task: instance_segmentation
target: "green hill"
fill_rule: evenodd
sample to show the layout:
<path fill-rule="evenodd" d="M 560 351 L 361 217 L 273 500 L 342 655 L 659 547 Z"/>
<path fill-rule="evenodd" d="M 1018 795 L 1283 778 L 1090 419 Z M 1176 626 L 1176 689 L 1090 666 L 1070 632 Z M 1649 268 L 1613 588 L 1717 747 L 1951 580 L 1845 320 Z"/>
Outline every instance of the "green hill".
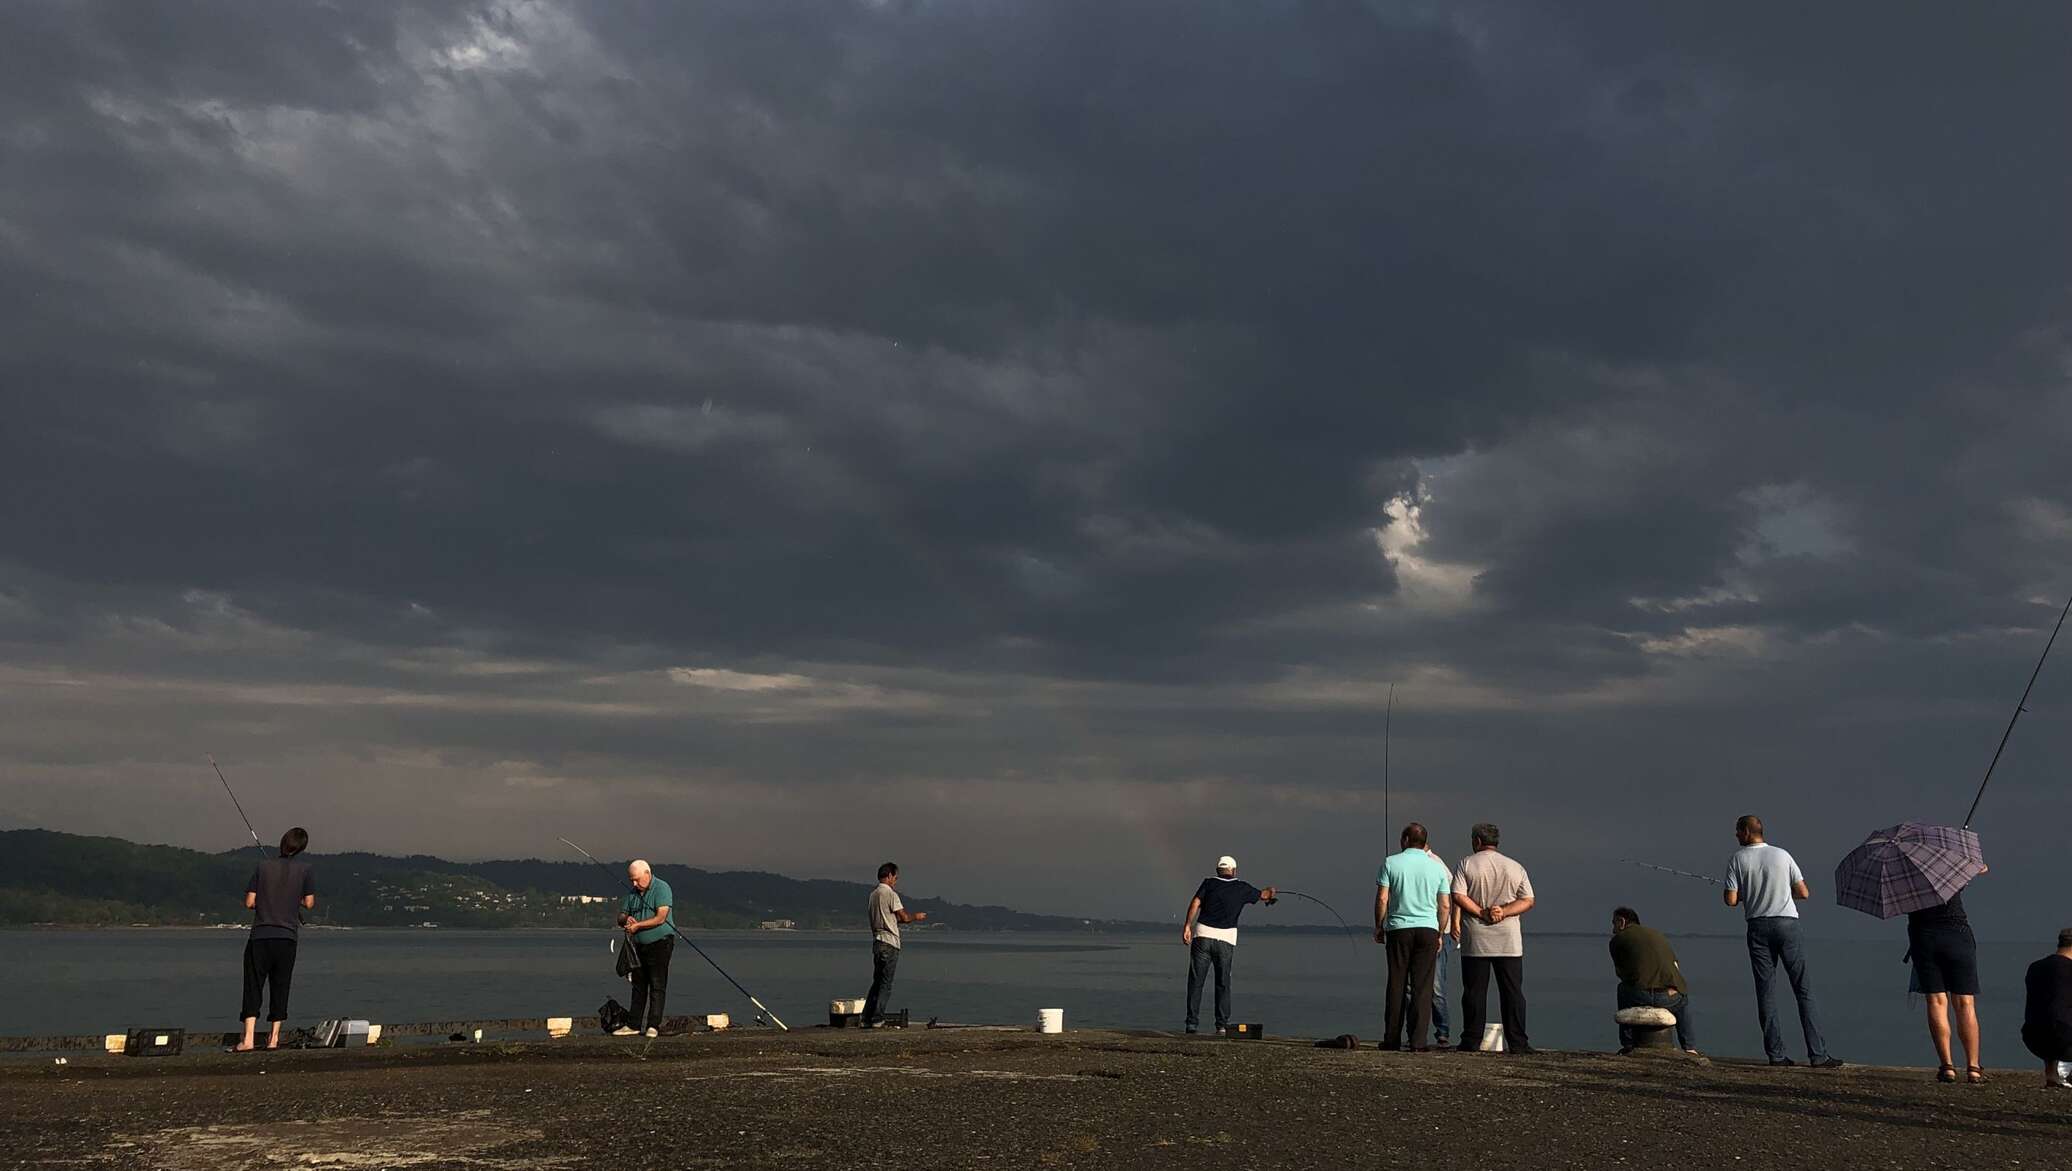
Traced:
<path fill-rule="evenodd" d="M 247 922 L 241 899 L 259 851 L 215 853 L 35 829 L 0 831 L 0 925 L 202 925 Z M 405 926 L 428 922 L 447 927 L 593 927 L 609 919 L 609 907 L 577 900 L 615 896 L 624 890 L 590 863 L 525 860 L 458 862 L 427 856 L 394 857 L 365 853 L 311 854 L 320 896 L 311 923 L 336 926 Z M 680 903 L 673 913 L 685 928 L 752 928 L 769 921 L 790 920 L 801 929 L 861 928 L 869 884 L 828 880 L 801 880 L 758 871 L 714 871 L 658 862 L 656 872 L 669 882 Z M 929 912 L 931 926 L 965 930 L 1090 931 L 1159 926 L 1121 921 L 1035 915 L 996 906 L 968 906 L 935 899 L 907 899 L 910 908 Z"/>

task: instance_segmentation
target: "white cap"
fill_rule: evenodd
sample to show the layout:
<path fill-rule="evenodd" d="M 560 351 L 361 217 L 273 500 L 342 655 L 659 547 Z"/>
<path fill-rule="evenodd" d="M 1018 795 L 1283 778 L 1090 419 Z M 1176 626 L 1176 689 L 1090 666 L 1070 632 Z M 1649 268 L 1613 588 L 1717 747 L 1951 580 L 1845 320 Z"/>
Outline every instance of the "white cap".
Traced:
<path fill-rule="evenodd" d="M 1237 867 L 1237 862 L 1232 856 L 1224 855 L 1217 860 L 1216 867 L 1219 870 L 1235 870 Z"/>

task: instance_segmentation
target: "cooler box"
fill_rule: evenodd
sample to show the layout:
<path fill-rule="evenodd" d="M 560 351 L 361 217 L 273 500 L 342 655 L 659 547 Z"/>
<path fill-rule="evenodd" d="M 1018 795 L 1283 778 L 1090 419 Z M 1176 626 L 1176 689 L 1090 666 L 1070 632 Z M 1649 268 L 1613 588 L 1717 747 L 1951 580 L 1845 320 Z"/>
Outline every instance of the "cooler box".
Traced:
<path fill-rule="evenodd" d="M 861 1024 L 865 1001 L 862 997 L 853 999 L 835 999 L 830 1002 L 829 1023 L 830 1027 L 855 1027 Z"/>

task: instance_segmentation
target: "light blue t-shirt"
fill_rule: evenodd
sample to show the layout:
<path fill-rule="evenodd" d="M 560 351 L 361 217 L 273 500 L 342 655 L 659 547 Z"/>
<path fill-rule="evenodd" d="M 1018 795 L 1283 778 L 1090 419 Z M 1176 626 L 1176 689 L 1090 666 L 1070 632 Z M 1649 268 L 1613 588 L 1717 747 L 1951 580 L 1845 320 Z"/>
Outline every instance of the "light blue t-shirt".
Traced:
<path fill-rule="evenodd" d="M 1445 865 L 1434 858 L 1422 847 L 1412 847 L 1387 858 L 1377 874 L 1377 885 L 1390 891 L 1388 911 L 1384 923 L 1384 930 L 1391 931 L 1412 928 L 1438 929 L 1438 898 L 1449 892 L 1451 876 Z"/>
<path fill-rule="evenodd" d="M 1792 891 L 1794 885 L 1803 881 L 1803 875 L 1795 861 L 1786 850 L 1763 843 L 1755 843 L 1737 850 L 1730 859 L 1725 878 L 1725 890 L 1740 892 L 1740 904 L 1747 919 L 1762 917 L 1799 917 Z"/>

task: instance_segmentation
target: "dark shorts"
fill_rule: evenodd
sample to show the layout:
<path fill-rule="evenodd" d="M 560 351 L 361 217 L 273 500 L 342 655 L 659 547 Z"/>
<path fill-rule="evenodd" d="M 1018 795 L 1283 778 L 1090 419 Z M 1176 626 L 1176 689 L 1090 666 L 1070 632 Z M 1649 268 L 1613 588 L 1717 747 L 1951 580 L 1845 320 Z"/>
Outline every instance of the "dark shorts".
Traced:
<path fill-rule="evenodd" d="M 1924 994 L 1977 995 L 1979 990 L 1975 939 L 1968 925 L 1909 931 L 1909 942 L 1918 990 Z"/>

